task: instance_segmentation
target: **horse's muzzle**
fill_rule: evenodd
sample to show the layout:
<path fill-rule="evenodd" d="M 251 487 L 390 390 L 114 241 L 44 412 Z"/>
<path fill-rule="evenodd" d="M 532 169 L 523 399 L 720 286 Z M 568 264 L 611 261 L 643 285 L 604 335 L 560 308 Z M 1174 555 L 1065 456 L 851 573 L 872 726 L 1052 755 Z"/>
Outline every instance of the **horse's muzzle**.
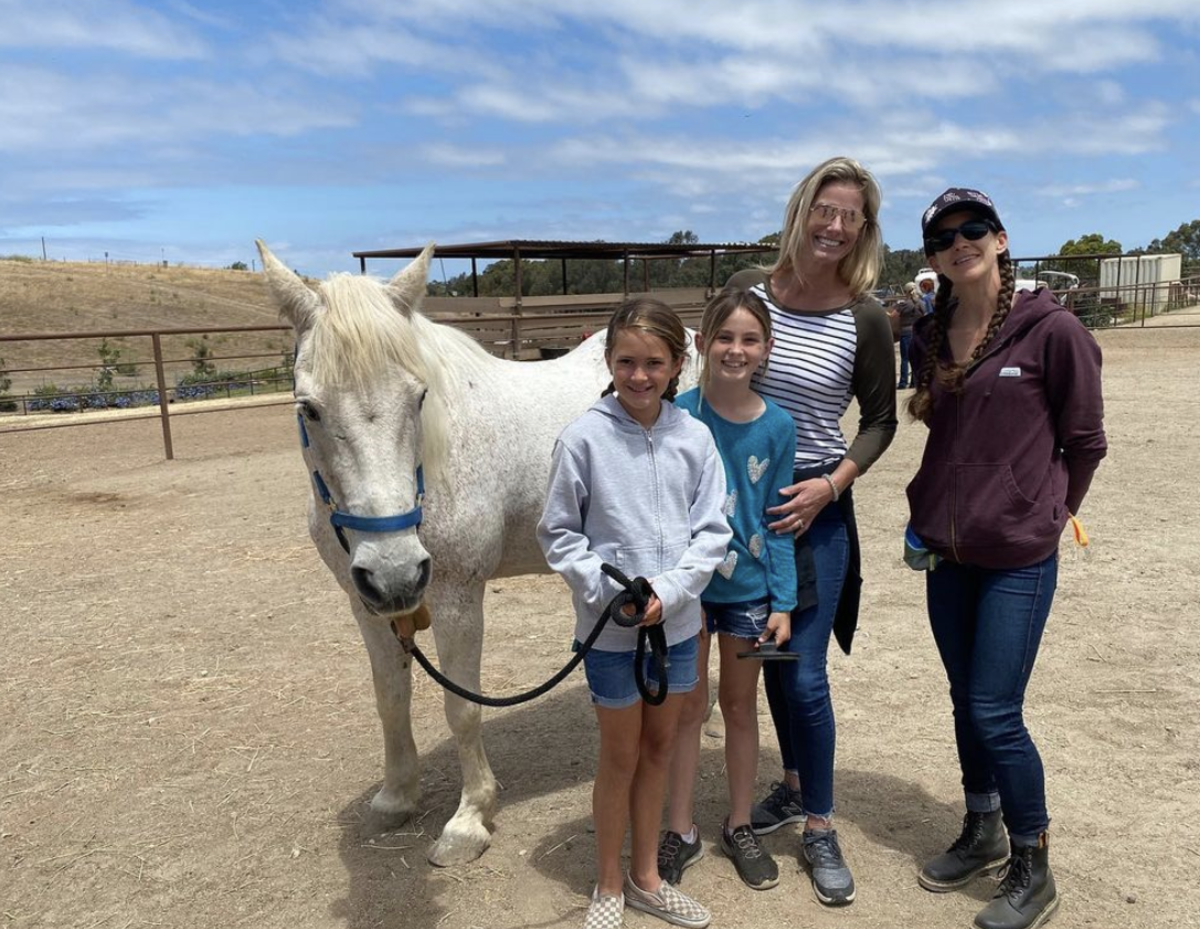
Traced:
<path fill-rule="evenodd" d="M 431 575 L 431 559 L 427 556 L 418 563 L 414 578 L 408 581 L 401 581 L 376 572 L 368 568 L 356 566 L 351 568 L 351 576 L 356 590 L 363 603 L 373 612 L 380 615 L 390 615 L 412 611 L 420 604 Z"/>

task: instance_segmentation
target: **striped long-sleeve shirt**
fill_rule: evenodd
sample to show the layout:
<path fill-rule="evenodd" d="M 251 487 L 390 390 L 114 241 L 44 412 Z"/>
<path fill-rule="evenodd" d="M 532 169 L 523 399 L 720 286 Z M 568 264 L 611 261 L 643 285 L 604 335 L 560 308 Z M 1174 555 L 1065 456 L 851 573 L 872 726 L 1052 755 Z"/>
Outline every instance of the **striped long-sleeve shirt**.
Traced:
<path fill-rule="evenodd" d="M 765 301 L 771 313 L 775 342 L 766 373 L 756 377 L 755 389 L 787 410 L 795 420 L 797 438 L 796 467 L 833 463 L 848 456 L 863 473 L 880 457 L 894 436 L 897 425 L 895 355 L 889 321 L 880 303 L 866 295 L 844 307 L 823 312 L 781 307 L 771 291 L 767 272 L 752 268 L 733 275 L 726 284 L 749 290 Z M 839 423 L 853 398 L 858 400 L 860 416 L 858 433 L 848 444 Z"/>

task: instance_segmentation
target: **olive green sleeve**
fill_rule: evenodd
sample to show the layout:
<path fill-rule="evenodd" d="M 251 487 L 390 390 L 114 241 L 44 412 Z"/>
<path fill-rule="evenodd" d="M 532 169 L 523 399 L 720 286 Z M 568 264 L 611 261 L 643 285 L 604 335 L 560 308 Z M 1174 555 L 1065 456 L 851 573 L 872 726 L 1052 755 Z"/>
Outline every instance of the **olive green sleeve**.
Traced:
<path fill-rule="evenodd" d="M 897 429 L 896 370 L 894 343 L 889 320 L 881 304 L 871 297 L 864 297 L 851 307 L 856 323 L 857 340 L 852 387 L 860 412 L 859 427 L 846 456 L 857 465 L 860 473 L 865 473 L 890 445 Z"/>

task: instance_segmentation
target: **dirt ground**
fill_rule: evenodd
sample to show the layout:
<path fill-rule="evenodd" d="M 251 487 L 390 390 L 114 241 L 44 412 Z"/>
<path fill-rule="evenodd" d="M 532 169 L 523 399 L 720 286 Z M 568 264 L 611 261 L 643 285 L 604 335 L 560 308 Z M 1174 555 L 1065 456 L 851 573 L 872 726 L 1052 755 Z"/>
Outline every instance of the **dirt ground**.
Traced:
<path fill-rule="evenodd" d="M 588 804 L 597 735 L 580 673 L 533 706 L 485 713 L 485 744 L 504 788 L 493 846 L 477 863 L 456 870 L 435 870 L 424 853 L 458 802 L 458 764 L 433 685 L 421 678 L 414 707 L 425 794 L 418 818 L 398 832 L 376 834 L 364 819 L 365 803 L 380 783 L 382 750 L 365 653 L 344 600 L 307 539 L 303 514 L 307 485 L 289 410 L 274 408 L 175 419 L 176 462 L 165 462 L 153 420 L 0 436 L 0 606 L 6 641 L 0 656 L 0 929 L 129 929 L 156 926 L 502 929 L 580 925 L 593 868 Z M 1195 416 L 1200 329 L 1103 334 L 1110 456 L 1101 467 L 1083 515 L 1093 541 L 1086 555 L 1064 547 L 1060 588 L 1028 699 L 1028 720 L 1045 758 L 1053 827 L 1052 859 L 1064 903 L 1051 925 L 1066 927 L 1183 927 L 1200 925 L 1200 647 L 1198 643 L 1200 508 L 1187 476 L 1200 458 Z M 711 736 L 703 744 L 698 817 L 710 854 L 686 875 L 684 887 L 712 907 L 715 927 L 966 927 L 995 885 L 982 879 L 960 894 L 932 895 L 916 886 L 916 868 L 957 834 L 960 799 L 946 687 L 924 616 L 921 580 L 900 561 L 905 483 L 915 469 L 922 429 L 904 422 L 893 448 L 857 488 L 867 581 L 854 656 L 830 655 L 839 730 L 837 789 L 840 834 L 858 882 L 858 900 L 842 912 L 819 907 L 796 863 L 799 836 L 785 829 L 766 840 L 781 864 L 781 885 L 765 894 L 748 891 L 712 842 L 724 808 L 721 743 Z M 565 588 L 553 577 L 493 582 L 484 679 L 492 692 L 514 692 L 543 679 L 565 661 L 572 622 Z M 761 786 L 777 776 L 778 757 L 763 704 Z M 661 925 L 631 911 L 628 927 Z"/>

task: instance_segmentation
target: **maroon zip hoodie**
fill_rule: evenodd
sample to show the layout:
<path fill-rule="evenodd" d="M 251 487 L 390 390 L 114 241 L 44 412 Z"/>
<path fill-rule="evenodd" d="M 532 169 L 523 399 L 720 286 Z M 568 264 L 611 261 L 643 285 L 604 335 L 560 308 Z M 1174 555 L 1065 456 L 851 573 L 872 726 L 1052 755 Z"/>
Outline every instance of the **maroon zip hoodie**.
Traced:
<path fill-rule="evenodd" d="M 961 392 L 951 393 L 934 380 L 929 434 L 919 470 L 907 488 L 912 528 L 931 551 L 958 562 L 1000 570 L 1039 563 L 1056 550 L 1069 513 L 1076 513 L 1098 464 L 1106 453 L 1101 386 L 1101 352 L 1094 338 L 1070 311 L 1058 304 L 1047 289 L 1019 293 L 996 338 L 967 372 Z M 910 355 L 918 372 L 926 355 L 932 316 L 917 321 Z M 948 345 L 943 341 L 943 360 L 949 362 Z"/>

